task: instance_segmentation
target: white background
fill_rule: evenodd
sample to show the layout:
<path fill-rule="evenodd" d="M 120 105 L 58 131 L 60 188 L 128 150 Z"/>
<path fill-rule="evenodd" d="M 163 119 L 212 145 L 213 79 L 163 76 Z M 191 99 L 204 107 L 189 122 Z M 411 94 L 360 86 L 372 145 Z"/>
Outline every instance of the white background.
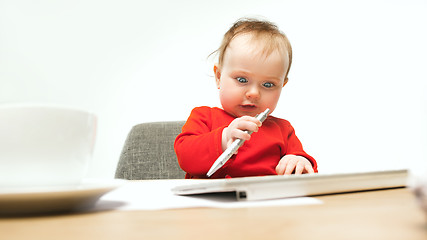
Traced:
<path fill-rule="evenodd" d="M 207 56 L 219 46 L 223 34 L 236 19 L 246 16 L 261 16 L 275 22 L 288 36 L 293 46 L 294 59 L 290 74 L 290 81 L 284 90 L 274 115 L 291 121 L 307 152 L 317 159 L 320 172 L 340 172 L 388 169 L 407 167 L 417 173 L 427 169 L 427 1 L 419 0 L 360 0 L 356 1 L 308 0 L 257 1 L 253 0 L 182 1 L 168 0 L 145 1 L 131 0 L 98 0 L 66 1 L 0 0 L 0 103 L 23 102 L 50 103 L 76 107 L 95 112 L 99 119 L 97 142 L 93 161 L 89 173 L 91 177 L 112 177 L 124 142 L 130 128 L 137 123 L 156 121 L 185 120 L 193 107 L 203 105 L 218 106 L 219 102 L 212 72 L 214 60 Z"/>

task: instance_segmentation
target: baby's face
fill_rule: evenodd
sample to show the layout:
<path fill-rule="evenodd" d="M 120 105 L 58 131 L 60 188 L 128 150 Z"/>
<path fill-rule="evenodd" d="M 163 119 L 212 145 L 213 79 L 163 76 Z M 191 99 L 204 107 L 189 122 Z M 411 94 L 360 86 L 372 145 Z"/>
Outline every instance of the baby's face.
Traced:
<path fill-rule="evenodd" d="M 278 101 L 285 82 L 286 71 L 289 65 L 288 58 L 277 50 L 268 55 L 263 54 L 261 44 L 251 40 L 251 35 L 246 34 L 237 36 L 232 40 L 225 53 L 222 66 L 215 66 L 215 76 L 217 85 L 220 91 L 220 99 L 223 109 L 228 113 L 236 117 L 240 117 L 245 115 L 254 116 L 268 108 L 273 112 L 276 107 Z"/>

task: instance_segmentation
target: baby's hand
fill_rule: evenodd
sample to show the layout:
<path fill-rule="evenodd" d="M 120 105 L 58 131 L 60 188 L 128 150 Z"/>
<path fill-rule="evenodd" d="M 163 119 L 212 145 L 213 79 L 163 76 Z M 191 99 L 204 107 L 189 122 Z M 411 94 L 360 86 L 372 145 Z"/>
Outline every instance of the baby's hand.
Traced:
<path fill-rule="evenodd" d="M 257 132 L 259 128 L 262 124 L 259 120 L 254 117 L 248 116 L 242 116 L 244 117 L 237 118 L 232 121 L 228 127 L 224 128 L 223 132 L 222 133 L 222 148 L 223 152 L 235 139 L 241 139 L 246 141 L 250 139 L 250 134 L 244 132 L 245 130 L 253 132 Z"/>
<path fill-rule="evenodd" d="M 295 170 L 295 174 L 298 175 L 304 173 L 314 173 L 314 171 L 310 161 L 307 159 L 301 156 L 291 155 L 285 155 L 279 162 L 277 166 L 276 167 L 276 173 L 279 175 L 289 175 L 293 173 Z"/>

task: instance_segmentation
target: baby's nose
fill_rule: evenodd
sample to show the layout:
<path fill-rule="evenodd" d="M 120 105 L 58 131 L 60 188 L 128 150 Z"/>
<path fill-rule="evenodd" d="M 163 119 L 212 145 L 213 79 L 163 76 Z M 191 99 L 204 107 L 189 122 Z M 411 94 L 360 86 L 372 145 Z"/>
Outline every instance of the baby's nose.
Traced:
<path fill-rule="evenodd" d="M 260 96 L 260 92 L 258 88 L 256 87 L 252 87 L 248 89 L 246 93 L 246 97 L 249 99 L 258 99 Z"/>

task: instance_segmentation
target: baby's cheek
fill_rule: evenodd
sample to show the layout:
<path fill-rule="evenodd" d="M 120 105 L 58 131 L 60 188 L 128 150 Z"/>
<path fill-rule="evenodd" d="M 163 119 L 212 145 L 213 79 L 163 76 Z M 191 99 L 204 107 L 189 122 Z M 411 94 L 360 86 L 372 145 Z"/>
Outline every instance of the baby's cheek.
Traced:
<path fill-rule="evenodd" d="M 239 95 L 236 91 L 232 91 L 231 89 L 223 89 L 225 90 L 221 90 L 220 95 L 221 102 L 233 103 L 234 102 L 238 99 Z"/>

